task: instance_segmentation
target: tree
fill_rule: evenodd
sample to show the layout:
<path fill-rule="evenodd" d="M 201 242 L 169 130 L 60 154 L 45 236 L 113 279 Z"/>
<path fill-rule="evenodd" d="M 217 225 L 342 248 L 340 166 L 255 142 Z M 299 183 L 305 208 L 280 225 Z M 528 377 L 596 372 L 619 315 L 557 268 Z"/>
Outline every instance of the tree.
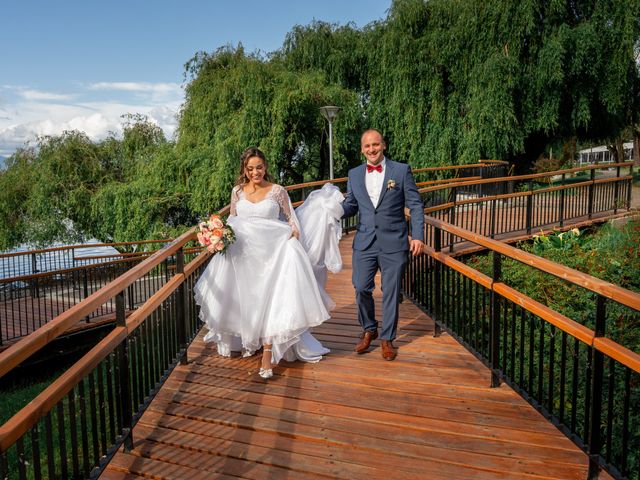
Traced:
<path fill-rule="evenodd" d="M 95 144 L 79 131 L 40 139 L 37 149 L 17 151 L 0 174 L 0 241 L 5 246 L 28 239 L 46 241 L 74 236 L 81 232 L 105 240 L 132 240 L 173 235 L 229 202 L 229 192 L 239 172 L 239 154 L 253 144 L 265 150 L 272 175 L 284 184 L 328 178 L 327 126 L 317 109 L 330 103 L 343 108 L 334 126 L 335 175 L 345 176 L 348 168 L 360 162 L 359 137 L 364 128 L 377 127 L 385 135 L 391 157 L 418 167 L 477 162 L 484 157 L 511 160 L 523 171 L 548 150 L 562 151 L 563 162 L 573 158 L 577 143 L 618 144 L 632 136 L 640 153 L 640 121 L 640 0 L 621 0 L 614 2 L 526 0 L 515 2 L 503 0 L 394 0 L 386 19 L 361 28 L 318 22 L 293 27 L 280 50 L 268 56 L 225 45 L 211 53 L 199 52 L 185 64 L 186 98 L 180 113 L 176 142 L 167 142 L 158 126 L 139 114 L 125 115 L 122 140 L 113 135 Z M 70 219 L 78 231 L 68 229 Z"/>
<path fill-rule="evenodd" d="M 329 103 L 344 106 L 335 130 L 335 169 L 338 174 L 345 174 L 348 168 L 357 158 L 357 144 L 354 138 L 361 128 L 361 113 L 356 94 L 345 88 L 328 82 L 325 75 L 320 71 L 290 72 L 281 60 L 267 61 L 255 55 L 246 55 L 241 46 L 236 49 L 226 46 L 211 54 L 199 53 L 187 65 L 187 72 L 192 77 L 186 88 L 186 100 L 180 115 L 177 146 L 179 156 L 190 166 L 189 190 L 192 194 L 190 206 L 192 211 L 203 214 L 228 202 L 230 190 L 239 172 L 239 155 L 247 146 L 254 145 L 264 150 L 270 163 L 269 167 L 278 182 L 286 184 L 319 179 L 328 177 L 321 170 L 320 147 L 324 122 L 318 108 Z"/>
<path fill-rule="evenodd" d="M 26 236 L 25 234 L 28 229 L 28 209 L 27 200 L 30 196 L 33 188 L 34 164 L 36 153 L 33 148 L 20 148 L 5 161 L 5 169 L 0 172 L 0 250 L 8 249 L 24 241 Z"/>

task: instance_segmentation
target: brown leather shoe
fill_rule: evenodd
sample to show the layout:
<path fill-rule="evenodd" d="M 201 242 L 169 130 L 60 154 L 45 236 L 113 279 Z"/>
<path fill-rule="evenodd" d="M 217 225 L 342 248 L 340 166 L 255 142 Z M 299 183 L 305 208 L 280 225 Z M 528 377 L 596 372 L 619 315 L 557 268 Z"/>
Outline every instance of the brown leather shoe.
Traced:
<path fill-rule="evenodd" d="M 361 334 L 360 338 L 361 338 L 360 342 L 355 346 L 354 351 L 359 354 L 366 352 L 370 345 L 371 341 L 377 338 L 378 334 L 377 330 L 375 331 L 365 331 Z"/>
<path fill-rule="evenodd" d="M 388 361 L 391 361 L 395 359 L 397 355 L 395 348 L 393 346 L 392 341 L 385 340 L 381 340 L 381 352 L 382 358 Z"/>

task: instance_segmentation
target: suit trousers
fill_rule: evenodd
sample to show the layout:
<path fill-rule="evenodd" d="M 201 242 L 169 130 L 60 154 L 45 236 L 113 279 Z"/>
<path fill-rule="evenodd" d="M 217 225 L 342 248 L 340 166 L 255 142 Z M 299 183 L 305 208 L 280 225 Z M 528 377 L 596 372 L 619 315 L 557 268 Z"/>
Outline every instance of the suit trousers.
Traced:
<path fill-rule="evenodd" d="M 381 273 L 383 298 L 382 327 L 379 338 L 383 340 L 394 340 L 396 336 L 401 281 L 408 258 L 408 250 L 390 253 L 381 252 L 375 241 L 367 250 L 353 250 L 352 265 L 352 280 L 356 293 L 356 299 L 358 310 L 358 320 L 364 331 L 377 331 L 378 325 L 375 315 L 375 307 L 372 293 L 375 287 L 374 278 L 379 269 Z"/>

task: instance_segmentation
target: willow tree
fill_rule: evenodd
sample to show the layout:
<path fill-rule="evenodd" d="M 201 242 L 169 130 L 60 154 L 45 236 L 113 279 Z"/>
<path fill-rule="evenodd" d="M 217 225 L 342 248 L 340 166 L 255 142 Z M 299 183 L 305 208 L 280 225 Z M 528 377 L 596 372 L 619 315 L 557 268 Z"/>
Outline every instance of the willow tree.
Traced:
<path fill-rule="evenodd" d="M 328 178 L 322 155 L 324 121 L 319 112 L 319 106 L 336 103 L 344 108 L 335 129 L 335 170 L 337 174 L 345 174 L 348 166 L 357 161 L 357 136 L 361 126 L 361 114 L 356 93 L 329 82 L 321 71 L 296 72 L 288 70 L 284 64 L 276 59 L 269 61 L 256 55 L 246 55 L 242 48 L 224 47 L 211 54 L 199 53 L 186 66 L 190 79 L 186 89 L 186 99 L 180 114 L 177 149 L 189 172 L 190 209 L 203 214 L 228 202 L 230 189 L 239 171 L 239 155 L 245 147 L 253 145 L 263 149 L 270 163 L 270 170 L 279 182 L 286 184 Z"/>
<path fill-rule="evenodd" d="M 371 85 L 371 119 L 388 130 L 405 157 L 421 162 L 447 163 L 482 158 L 535 159 L 550 142 L 577 137 L 583 139 L 604 139 L 614 137 L 628 124 L 634 89 L 638 78 L 632 47 L 638 38 L 639 1 L 635 0 L 612 2 L 550 2 L 539 0 L 516 2 L 497 0 L 483 2 L 436 0 L 399 0 L 394 2 L 380 36 L 380 47 L 370 59 Z"/>
<path fill-rule="evenodd" d="M 530 163 L 550 144 L 572 140 L 603 141 L 616 139 L 627 126 L 637 123 L 638 70 L 633 48 L 640 38 L 640 2 L 636 0 L 609 2 L 527 0 L 520 2 L 493 0 L 479 2 L 472 0 L 394 0 L 385 21 L 374 23 L 360 30 L 317 22 L 293 29 L 279 54 L 290 68 L 322 71 L 332 80 L 359 93 L 364 110 L 365 122 L 386 132 L 393 155 L 417 165 L 444 164 L 475 161 L 481 158 L 497 158 Z"/>
<path fill-rule="evenodd" d="M 34 161 L 36 154 L 33 148 L 21 148 L 8 158 L 5 163 L 4 169 L 0 171 L 0 250 L 6 250 L 25 240 L 29 224 L 29 214 L 27 202 L 33 188 L 34 168 Z"/>

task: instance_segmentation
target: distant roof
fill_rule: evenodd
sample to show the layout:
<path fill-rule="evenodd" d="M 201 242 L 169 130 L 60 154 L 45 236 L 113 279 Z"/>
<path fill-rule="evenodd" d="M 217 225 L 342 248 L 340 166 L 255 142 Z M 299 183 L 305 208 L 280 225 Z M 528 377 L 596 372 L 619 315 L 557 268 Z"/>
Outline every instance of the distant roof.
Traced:
<path fill-rule="evenodd" d="M 598 146 L 592 147 L 585 149 L 579 151 L 579 153 L 591 153 L 604 152 L 608 151 L 608 146 L 606 145 L 601 145 L 603 146 Z M 622 147 L 626 150 L 631 150 L 633 147 L 633 142 L 625 142 Z"/>

